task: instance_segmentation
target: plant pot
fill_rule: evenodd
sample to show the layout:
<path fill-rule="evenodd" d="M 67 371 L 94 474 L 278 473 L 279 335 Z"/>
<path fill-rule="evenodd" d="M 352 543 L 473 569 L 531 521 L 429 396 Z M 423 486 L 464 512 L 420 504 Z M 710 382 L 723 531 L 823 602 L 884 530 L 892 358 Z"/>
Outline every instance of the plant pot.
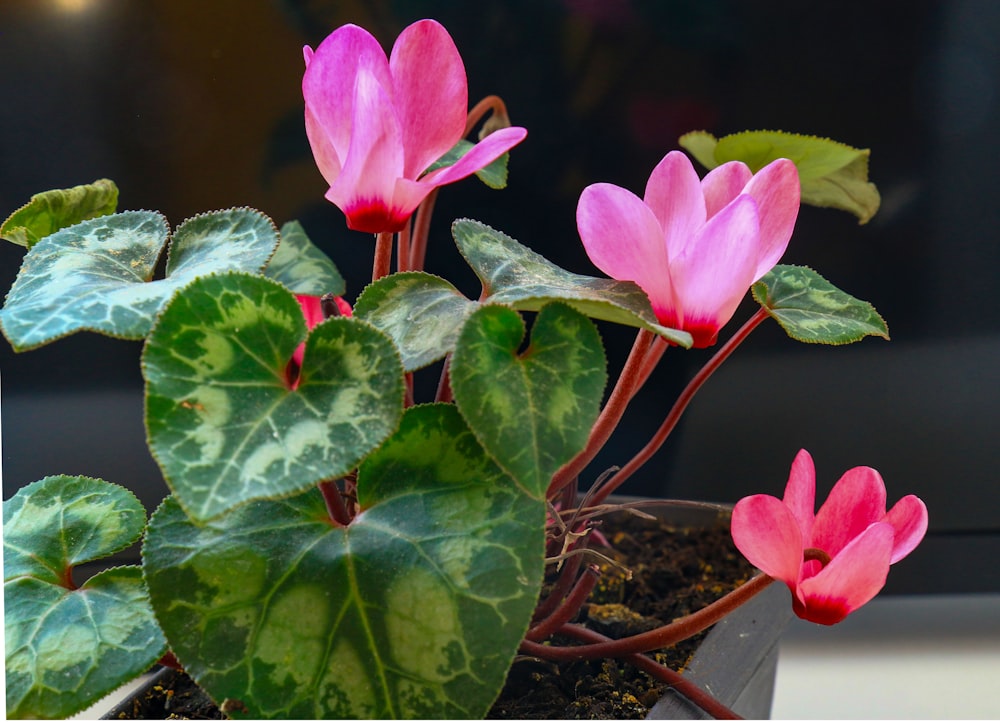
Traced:
<path fill-rule="evenodd" d="M 711 694 L 724 705 L 745 718 L 764 719 L 770 715 L 775 680 L 779 638 L 789 622 L 792 614 L 787 590 L 783 585 L 773 584 L 715 625 L 701 643 L 685 669 L 684 676 Z M 666 504 L 651 504 L 642 508 L 675 528 L 729 528 L 729 507 L 700 503 L 678 502 Z M 137 702 L 161 689 L 169 689 L 180 673 L 165 667 L 151 677 L 147 683 L 104 715 L 104 719 L 133 718 Z M 669 690 L 649 711 L 649 719 L 710 719 L 703 710 L 673 690 Z M 177 703 L 173 701 L 146 713 L 146 717 L 155 717 L 161 710 L 165 719 Z M 181 697 L 205 695 L 196 690 Z M 611 501 L 618 502 L 636 500 L 618 497 Z"/>

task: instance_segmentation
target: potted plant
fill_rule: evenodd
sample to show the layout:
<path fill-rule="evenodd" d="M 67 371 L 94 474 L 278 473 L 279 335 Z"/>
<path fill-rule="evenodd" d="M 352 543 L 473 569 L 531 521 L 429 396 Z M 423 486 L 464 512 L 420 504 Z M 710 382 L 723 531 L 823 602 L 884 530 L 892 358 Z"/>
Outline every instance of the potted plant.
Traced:
<path fill-rule="evenodd" d="M 580 239 L 605 279 L 563 270 L 500 231 L 466 218 L 451 224 L 453 241 L 482 284 L 480 298 L 469 299 L 447 280 L 424 272 L 433 204 L 440 187 L 474 174 L 495 188 L 507 184 L 507 155 L 528 133 L 510 123 L 503 102 L 492 96 L 468 110 L 465 70 L 454 43 L 442 25 L 426 19 L 404 29 L 388 57 L 368 31 L 348 24 L 305 53 L 305 125 L 317 164 L 350 228 L 374 234 L 372 282 L 349 305 L 338 269 L 293 220 L 278 227 L 260 211 L 238 208 L 201 214 L 174 227 L 156 211 L 117 211 L 117 188 L 109 181 L 41 193 L 3 222 L 0 235 L 28 249 L 0 315 L 0 328 L 15 350 L 23 352 L 82 330 L 142 341 L 147 443 L 171 492 L 149 519 L 131 492 L 109 481 L 58 474 L 26 486 L 4 505 L 7 714 L 17 717 L 61 717 L 80 710 L 158 661 L 183 668 L 231 717 L 482 717 L 498 695 L 516 654 L 542 659 L 627 657 L 716 714 L 727 713 L 709 696 L 644 656 L 714 625 L 779 580 L 792 592 L 792 610 L 801 617 L 832 625 L 879 592 L 889 567 L 920 543 L 927 513 L 918 498 L 906 496 L 887 512 L 884 484 L 870 467 L 848 470 L 817 514 L 812 461 L 804 451 L 795 459 L 784 499 L 752 494 L 732 508 L 732 542 L 761 572 L 702 610 L 650 630 L 611 641 L 576 622 L 615 545 L 601 530 L 602 517 L 635 506 L 609 497 L 662 446 L 696 391 L 757 326 L 772 318 L 800 342 L 842 344 L 888 334 L 880 315 L 807 268 L 779 265 L 802 202 L 844 209 L 867 221 L 879 199 L 867 176 L 867 152 L 826 140 L 777 132 L 746 132 L 719 139 L 700 131 L 679 141 L 710 172 L 701 179 L 685 153 L 671 150 L 653 170 L 643 198 L 609 183 L 585 188 L 576 213 Z M 635 458 L 593 480 L 582 476 L 668 348 L 717 347 L 717 351 L 668 410 L 661 426 Z M 636 328 L 633 350 L 611 386 L 596 321 Z M 72 569 L 141 541 L 143 565 L 110 568 L 82 582 Z M 717 339 L 749 289 L 761 308 L 722 344 Z M 437 375 L 436 392 L 424 399 L 414 377 Z M 482 123 L 477 144 L 465 138 Z"/>

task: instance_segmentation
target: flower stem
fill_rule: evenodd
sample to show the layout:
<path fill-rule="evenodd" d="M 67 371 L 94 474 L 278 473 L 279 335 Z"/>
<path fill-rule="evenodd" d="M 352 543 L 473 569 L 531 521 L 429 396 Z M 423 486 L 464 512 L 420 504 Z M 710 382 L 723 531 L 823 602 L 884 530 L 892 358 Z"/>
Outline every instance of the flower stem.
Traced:
<path fill-rule="evenodd" d="M 553 612 L 528 630 L 525 636 L 527 640 L 539 642 L 546 639 L 565 624 L 569 622 L 579 611 L 600 577 L 599 567 L 589 564 L 570 592 L 556 608 Z"/>
<path fill-rule="evenodd" d="M 712 718 L 733 720 L 742 718 L 705 691 L 675 671 L 656 662 L 647 656 L 637 653 L 621 656 L 657 680 L 667 685 L 709 714 Z M 567 635 L 591 643 L 600 643 L 611 640 L 595 631 L 584 628 L 565 631 Z M 551 647 L 528 641 L 521 643 L 520 651 L 524 654 L 545 659 Z"/>
<path fill-rule="evenodd" d="M 406 270 L 415 271 L 422 271 L 424 268 L 430 225 L 436 200 L 440 189 L 435 187 L 425 198 L 418 207 L 413 224 L 413 228 L 409 244 L 409 257 Z"/>
<path fill-rule="evenodd" d="M 647 330 L 640 330 L 614 388 L 593 427 L 584 449 L 555 473 L 546 494 L 550 500 L 564 487 L 575 479 L 579 474 L 593 459 L 603 447 L 619 423 L 630 400 L 648 376 L 648 370 L 645 377 L 640 373 L 645 364 L 655 338 L 654 334 Z"/>
<path fill-rule="evenodd" d="M 767 310 L 760 308 L 715 354 L 692 379 L 681 393 L 658 430 L 642 450 L 625 465 L 595 494 L 592 504 L 600 504 L 658 451 L 673 430 L 695 394 L 717 369 L 748 336 L 758 326 L 769 317 Z"/>
<path fill-rule="evenodd" d="M 485 115 L 488 111 L 492 111 L 495 122 L 488 124 L 500 127 L 506 127 L 510 125 L 509 116 L 504 102 L 498 95 L 489 95 L 480 100 L 469 112 L 467 118 L 467 122 L 463 138 L 468 135 Z"/>
<path fill-rule="evenodd" d="M 337 526 L 347 526 L 351 520 L 351 516 L 344 499 L 335 481 L 328 480 L 320 482 L 318 486 L 323 496 L 330 519 Z"/>
<path fill-rule="evenodd" d="M 392 254 L 393 240 L 393 232 L 381 232 L 376 235 L 376 244 L 373 265 L 372 281 L 376 281 L 390 273 L 390 267 Z"/>
<path fill-rule="evenodd" d="M 702 609 L 653 630 L 627 637 L 594 644 L 564 648 L 565 653 L 560 653 L 560 659 L 571 659 L 618 656 L 627 654 L 647 652 L 667 647 L 697 634 L 714 624 L 769 586 L 775 580 L 764 573 L 760 573 L 736 589 Z M 568 628 L 575 628 L 580 626 L 566 625 L 558 630 L 565 633 Z"/>

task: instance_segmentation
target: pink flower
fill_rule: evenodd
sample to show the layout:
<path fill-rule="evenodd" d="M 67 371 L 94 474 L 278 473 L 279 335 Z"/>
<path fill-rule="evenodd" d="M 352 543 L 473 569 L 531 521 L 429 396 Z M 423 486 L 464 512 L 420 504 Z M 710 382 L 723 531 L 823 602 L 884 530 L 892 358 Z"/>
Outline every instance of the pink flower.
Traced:
<path fill-rule="evenodd" d="M 701 180 L 685 154 L 675 151 L 668 153 L 650 175 L 643 200 L 619 186 L 603 183 L 586 187 L 578 201 L 577 222 L 581 238 L 592 263 L 614 279 L 635 281 L 648 295 L 657 318 L 663 325 L 687 331 L 693 336 L 695 348 L 714 345 L 720 328 L 729 321 L 751 284 L 773 268 L 787 247 L 799 209 L 800 187 L 796 166 L 788 159 L 778 159 L 754 174 L 742 162 L 730 162 L 717 167 Z"/>
<path fill-rule="evenodd" d="M 349 228 L 372 233 L 400 231 L 419 204 L 435 187 L 457 181 L 483 168 L 525 138 L 527 130 L 517 127 L 504 128 L 489 135 L 453 165 L 423 175 L 425 170 L 447 152 L 463 137 L 467 116 L 467 78 L 461 58 L 448 32 L 434 20 L 422 20 L 407 27 L 399 36 L 388 59 L 375 37 L 356 25 L 343 25 L 330 35 L 314 50 L 304 47 L 306 69 L 303 79 L 306 130 L 316 162 L 329 187 L 325 197 L 345 212 Z"/>
<path fill-rule="evenodd" d="M 814 514 L 815 470 L 811 456 L 802 449 L 793 463 L 783 499 L 761 494 L 746 497 L 738 502 L 733 510 L 731 528 L 735 545 L 751 563 L 767 574 L 786 583 L 792 592 L 794 612 L 801 618 L 826 625 L 835 624 L 873 598 L 884 585 L 890 565 L 905 557 L 919 544 L 927 529 L 928 519 L 925 504 L 913 494 L 902 498 L 886 513 L 886 490 L 880 474 L 870 467 L 856 467 L 847 471 L 836 484 L 818 513 Z"/>
<path fill-rule="evenodd" d="M 313 295 L 296 294 L 295 297 L 301 308 L 307 325 L 307 329 L 311 330 L 327 318 L 323 308 L 322 297 Z M 305 342 L 302 342 L 293 353 L 292 359 L 286 369 L 286 378 L 291 389 L 296 389 L 299 381 L 299 372 L 303 362 L 305 350 Z M 333 301 L 340 316 L 350 317 L 353 313 L 350 304 L 341 297 L 335 297 Z"/>

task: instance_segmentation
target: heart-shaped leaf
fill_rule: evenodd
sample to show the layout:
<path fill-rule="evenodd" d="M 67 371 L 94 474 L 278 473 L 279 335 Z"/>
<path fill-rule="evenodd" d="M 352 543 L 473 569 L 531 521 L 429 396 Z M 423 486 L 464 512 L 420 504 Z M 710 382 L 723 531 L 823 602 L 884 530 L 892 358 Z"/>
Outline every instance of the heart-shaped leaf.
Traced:
<path fill-rule="evenodd" d="M 155 266 L 169 235 L 167 222 L 160 214 L 146 211 L 125 212 L 82 222 L 46 237 L 29 250 L 0 314 L 0 326 L 15 350 L 24 351 L 84 329 L 122 338 L 141 339 L 148 333 L 160 308 L 176 290 L 197 276 L 228 270 L 261 271 L 279 242 L 271 220 L 257 211 L 241 208 L 198 215 L 177 228 L 172 238 L 165 279 L 151 281 Z"/>
<path fill-rule="evenodd" d="M 779 158 L 786 158 L 796 163 L 801 183 L 801 199 L 803 203 L 821 207 L 832 207 L 854 214 L 861 224 L 867 223 L 880 207 L 880 195 L 875 185 L 868 181 L 869 149 L 858 149 L 829 139 L 777 131 L 750 131 L 729 135 L 719 139 L 704 131 L 696 131 L 682 136 L 678 142 L 707 168 L 711 169 L 723 163 L 736 160 L 745 163 L 755 173 L 769 163 Z"/>
<path fill-rule="evenodd" d="M 294 390 L 287 377 L 287 364 L 307 333 L 303 314 L 293 295 L 280 284 L 260 276 L 232 273 L 199 278 L 180 291 L 165 307 L 144 348 L 143 363 L 146 385 L 146 421 L 150 448 L 179 502 L 190 515 L 202 521 L 252 499 L 282 497 L 302 491 L 318 482 L 343 476 L 396 429 L 403 405 L 403 373 L 397 351 L 386 336 L 365 322 L 345 317 L 329 319 L 313 329 L 306 342 L 304 361 Z"/>
<path fill-rule="evenodd" d="M 480 305 L 468 299 L 449 282 L 439 277 L 422 272 L 404 272 L 385 277 L 369 285 L 358 298 L 354 306 L 354 315 L 371 323 L 391 337 L 400 351 L 406 372 L 413 371 L 429 365 L 452 351 L 464 320 Z"/>
<path fill-rule="evenodd" d="M 65 189 L 55 189 L 33 195 L 29 202 L 11 214 L 0 226 L 0 237 L 16 244 L 30 248 L 43 238 L 61 229 L 86 220 L 114 213 L 117 208 L 119 192 L 115 183 L 108 179 L 100 179 L 92 183 Z"/>
<path fill-rule="evenodd" d="M 647 295 L 633 282 L 597 278 L 575 274 L 562 269 L 504 234 L 476 221 L 461 218 L 452 225 L 453 236 L 460 251 L 482 282 L 486 301 L 508 305 L 519 310 L 536 311 L 549 301 L 562 301 L 589 317 L 650 330 L 681 346 L 690 347 L 692 340 L 688 333 L 658 325 Z"/>
<path fill-rule="evenodd" d="M 471 315 L 462 329 L 452 360 L 451 382 L 456 404 L 478 439 L 491 456 L 531 494 L 544 494 L 555 471 L 583 448 L 599 410 L 606 379 L 606 362 L 600 338 L 592 322 L 568 306 L 556 303 L 544 306 L 535 319 L 528 348 L 518 355 L 525 331 L 520 314 L 504 306 L 484 306 Z"/>
<path fill-rule="evenodd" d="M 540 587 L 543 563 L 544 502 L 527 496 L 489 460 L 451 404 L 409 408 L 398 431 L 361 468 L 357 487 L 366 507 L 346 528 L 331 524 L 319 491 L 233 510 L 203 526 L 193 524 L 171 497 L 154 514 L 143 550 L 144 566 L 154 606 L 173 651 L 196 681 L 238 718 L 480 718 L 495 698 L 530 619 Z"/>
<path fill-rule="evenodd" d="M 341 296 L 346 292 L 346 283 L 336 266 L 323 252 L 312 243 L 299 222 L 291 221 L 281 227 L 281 240 L 274 254 L 264 271 L 265 276 L 280 282 L 295 294 L 322 296 L 326 294 Z"/>
<path fill-rule="evenodd" d="M 805 267 L 778 265 L 751 287 L 753 296 L 783 328 L 791 338 L 804 342 L 837 345 L 855 342 L 867 336 L 889 338 L 886 323 L 872 305 L 847 294 L 831 284 L 813 270 Z"/>
<path fill-rule="evenodd" d="M 6 702 L 8 715 L 20 718 L 65 718 L 89 706 L 125 682 L 147 670 L 165 651 L 165 641 L 155 620 L 139 567 L 118 567 L 97 574 L 77 589 L 71 578 L 72 568 L 80 563 L 101 559 L 137 541 L 145 526 L 145 512 L 138 500 L 125 488 L 87 477 L 53 476 L 28 485 L 4 503 L 4 571 Z"/>

